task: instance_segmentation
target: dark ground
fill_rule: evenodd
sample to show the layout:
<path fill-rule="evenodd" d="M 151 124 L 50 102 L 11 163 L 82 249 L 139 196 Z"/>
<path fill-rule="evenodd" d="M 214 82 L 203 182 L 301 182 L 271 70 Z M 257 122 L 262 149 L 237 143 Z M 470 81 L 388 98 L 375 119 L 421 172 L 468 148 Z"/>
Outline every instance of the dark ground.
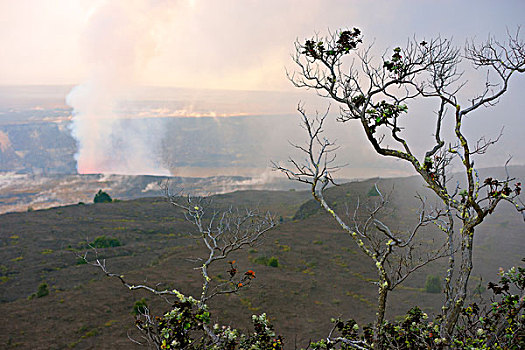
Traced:
<path fill-rule="evenodd" d="M 0 313 L 4 318 L 0 325 L 0 348 L 43 349 L 108 349 L 137 347 L 127 337 L 139 339 L 131 312 L 134 302 L 146 296 L 153 313 L 160 314 L 168 310 L 169 304 L 143 292 L 129 292 L 116 280 L 104 277 L 100 271 L 89 265 L 79 264 L 75 253 L 81 252 L 81 243 L 102 235 L 118 238 L 123 246 L 99 250 L 111 271 L 125 274 L 129 280 L 137 282 L 161 283 L 195 296 L 201 288 L 199 272 L 193 269 L 197 264 L 190 259 L 207 253 L 199 243 L 188 236 L 194 228 L 185 221 L 182 213 L 161 198 L 143 198 L 129 201 L 91 205 L 77 205 L 30 212 L 0 215 Z M 257 277 L 251 286 L 237 295 L 219 296 L 210 303 L 213 321 L 245 329 L 249 327 L 252 314 L 266 312 L 274 323 L 276 330 L 284 336 L 288 348 L 306 346 L 308 341 L 326 337 L 331 325 L 330 317 L 354 318 L 359 322 L 371 321 L 375 313 L 374 267 L 358 250 L 351 240 L 340 231 L 330 217 L 320 212 L 310 201 L 308 192 L 245 191 L 216 196 L 215 203 L 270 210 L 284 222 L 266 235 L 261 245 L 234 255 L 240 270 L 254 269 Z M 523 218 L 508 206 L 503 205 L 477 232 L 472 290 L 482 275 L 484 284 L 495 279 L 498 268 L 518 264 L 525 251 Z M 395 182 L 393 193 L 395 208 L 388 219 L 393 228 L 403 229 L 412 225 L 418 204 L 413 197 L 416 190 L 425 194 L 416 178 L 370 180 L 343 185 L 330 191 L 328 198 L 342 211 L 346 201 L 352 210 L 358 196 L 363 200 L 375 181 L 388 192 Z M 442 261 L 425 268 L 408 280 L 389 300 L 389 318 L 402 314 L 415 304 L 431 314 L 441 306 L 441 295 L 425 293 L 423 289 L 426 276 L 431 273 L 442 273 Z M 429 246 L 442 239 L 437 230 L 428 228 L 422 235 L 421 243 Z M 27 300 L 43 281 L 50 285 L 50 295 Z M 255 259 L 262 256 L 279 258 L 280 267 L 276 268 L 255 263 Z M 229 265 L 224 262 L 216 265 L 216 273 L 225 275 Z"/>

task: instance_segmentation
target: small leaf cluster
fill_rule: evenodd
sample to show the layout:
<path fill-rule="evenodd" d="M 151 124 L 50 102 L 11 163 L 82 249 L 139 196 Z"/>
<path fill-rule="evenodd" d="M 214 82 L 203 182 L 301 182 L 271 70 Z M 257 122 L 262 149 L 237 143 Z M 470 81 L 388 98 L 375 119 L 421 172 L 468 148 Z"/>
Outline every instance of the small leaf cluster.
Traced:
<path fill-rule="evenodd" d="M 439 336 L 439 328 L 440 320 L 430 321 L 429 323 L 427 314 L 417 307 L 414 307 L 407 312 L 405 317 L 402 321 L 395 323 L 387 323 L 384 325 L 379 338 L 384 348 L 407 349 L 442 349 L 446 344 L 446 340 Z"/>
<path fill-rule="evenodd" d="M 145 337 L 154 343 L 157 348 L 164 349 L 211 350 L 233 350 L 240 349 L 267 350 L 283 350 L 283 340 L 281 336 L 276 334 L 273 327 L 267 318 L 265 314 L 252 316 L 252 321 L 254 328 L 254 332 L 250 334 L 245 334 L 229 326 L 210 325 L 211 316 L 206 305 L 202 304 L 191 296 L 187 297 L 181 294 L 172 309 L 163 315 L 152 318 L 148 315 L 141 313 L 136 320 L 136 326 L 144 333 Z M 212 332 L 213 337 L 207 332 Z"/>
<path fill-rule="evenodd" d="M 383 63 L 383 67 L 389 72 L 398 74 L 402 72 L 404 68 L 404 65 L 402 61 L 402 55 L 400 54 L 401 50 L 398 46 L 392 51 L 394 51 L 393 56 L 392 54 L 391 60 L 387 60 Z"/>
<path fill-rule="evenodd" d="M 194 339 L 194 335 L 195 331 L 204 331 L 204 325 L 210 323 L 210 314 L 205 306 L 199 307 L 197 301 L 191 297 L 186 297 L 181 295 L 177 301 L 173 304 L 173 309 L 166 313 L 162 316 L 158 316 L 151 320 L 148 315 L 140 314 L 136 319 L 136 324 L 137 328 L 147 335 L 148 338 L 154 340 L 160 349 L 179 349 L 183 348 L 194 349 L 199 349 L 194 347 L 190 347 L 193 343 L 197 343 Z"/>
<path fill-rule="evenodd" d="M 358 28 L 354 28 L 351 30 L 340 31 L 336 36 L 337 40 L 332 41 L 325 44 L 323 41 L 319 41 L 312 39 L 306 40 L 304 45 L 301 48 L 301 53 L 315 60 L 325 60 L 332 56 L 337 57 L 350 53 L 350 51 L 356 49 L 358 44 L 362 42 L 361 36 L 361 32 Z"/>
<path fill-rule="evenodd" d="M 252 321 L 255 331 L 251 335 L 242 337 L 240 343 L 240 349 L 274 350 L 283 350 L 283 340 L 281 336 L 276 334 L 272 325 L 267 318 L 266 314 L 264 313 L 258 316 L 253 314 Z"/>
<path fill-rule="evenodd" d="M 498 181 L 497 179 L 493 179 L 492 177 L 489 177 L 484 180 L 484 186 L 488 186 L 488 192 L 489 196 L 493 198 L 503 196 L 501 195 L 507 196 L 511 195 L 513 191 L 517 195 L 521 194 L 521 182 L 514 183 L 514 190 L 512 190 L 507 182 Z"/>
<path fill-rule="evenodd" d="M 379 334 L 375 334 L 372 326 L 369 324 L 360 329 L 359 325 L 352 319 L 344 322 L 340 320 L 332 320 L 335 324 L 334 330 L 337 330 L 338 337 L 330 339 L 324 339 L 318 342 L 314 342 L 309 345 L 315 350 L 326 349 L 339 349 L 344 350 L 357 348 L 370 349 L 376 347 L 372 345 L 376 336 L 381 348 L 388 349 L 440 349 L 445 346 L 445 342 L 439 336 L 439 324 L 432 322 L 427 322 L 428 317 L 418 306 L 410 309 L 403 320 L 398 322 L 393 323 L 385 322 Z"/>
<path fill-rule="evenodd" d="M 401 113 L 405 113 L 408 111 L 408 107 L 403 104 L 391 104 L 383 100 L 372 108 L 365 110 L 368 116 L 369 124 L 368 126 L 373 134 L 378 126 L 385 125 L 394 127 L 396 132 L 401 130 L 395 125 L 394 121 Z"/>

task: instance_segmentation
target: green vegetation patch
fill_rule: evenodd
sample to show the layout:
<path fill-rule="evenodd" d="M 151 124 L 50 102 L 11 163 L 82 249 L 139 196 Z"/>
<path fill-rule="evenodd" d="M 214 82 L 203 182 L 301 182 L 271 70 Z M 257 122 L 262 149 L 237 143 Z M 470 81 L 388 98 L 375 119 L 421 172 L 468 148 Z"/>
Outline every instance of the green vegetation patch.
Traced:
<path fill-rule="evenodd" d="M 106 248 L 117 247 L 122 245 L 121 243 L 117 238 L 109 237 L 103 235 L 95 238 L 93 242 L 90 244 L 95 248 Z"/>
<path fill-rule="evenodd" d="M 145 298 L 141 298 L 141 299 L 136 301 L 133 306 L 131 313 L 134 315 L 139 315 L 146 314 L 147 308 L 148 310 L 147 302 Z"/>
<path fill-rule="evenodd" d="M 263 265 L 272 267 L 276 267 L 276 268 L 280 266 L 279 261 L 277 257 L 273 256 L 269 258 L 265 256 L 260 256 L 254 259 L 254 261 L 255 263 Z"/>
<path fill-rule="evenodd" d="M 48 284 L 44 282 L 39 285 L 36 293 L 31 294 L 28 298 L 30 300 L 36 298 L 40 298 L 49 295 L 49 293 Z"/>
<path fill-rule="evenodd" d="M 441 291 L 441 281 L 439 276 L 435 275 L 428 275 L 426 279 L 425 286 L 425 291 L 428 293 L 440 293 Z"/>
<path fill-rule="evenodd" d="M 94 203 L 108 203 L 113 201 L 109 194 L 105 192 L 100 189 L 97 193 L 94 198 Z"/>
<path fill-rule="evenodd" d="M 378 193 L 377 189 L 375 185 L 371 187 L 368 192 L 367 195 L 369 197 L 379 196 L 379 191 Z"/>

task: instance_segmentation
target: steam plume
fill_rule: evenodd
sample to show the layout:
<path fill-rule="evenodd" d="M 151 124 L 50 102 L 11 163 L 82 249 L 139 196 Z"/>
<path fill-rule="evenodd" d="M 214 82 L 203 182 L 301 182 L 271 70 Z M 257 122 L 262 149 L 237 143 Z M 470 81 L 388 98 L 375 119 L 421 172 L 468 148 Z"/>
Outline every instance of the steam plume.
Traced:
<path fill-rule="evenodd" d="M 152 130 L 127 130 L 118 112 L 119 105 L 140 77 L 139 73 L 154 54 L 160 26 L 169 14 L 169 8 L 163 1 L 134 0 L 125 2 L 109 1 L 104 3 L 91 14 L 87 23 L 82 42 L 89 69 L 89 75 L 86 81 L 72 90 L 65 101 L 73 108 L 72 133 L 78 143 L 78 151 L 76 155 L 78 173 L 104 173 L 169 175 L 169 171 L 162 167 L 160 145 L 160 137 L 142 137 Z"/>

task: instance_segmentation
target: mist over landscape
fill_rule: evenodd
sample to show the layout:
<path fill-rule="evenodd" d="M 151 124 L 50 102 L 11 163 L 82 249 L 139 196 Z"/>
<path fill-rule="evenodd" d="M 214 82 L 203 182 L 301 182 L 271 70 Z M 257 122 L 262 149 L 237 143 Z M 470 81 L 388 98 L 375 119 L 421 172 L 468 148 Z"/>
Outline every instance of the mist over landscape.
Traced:
<path fill-rule="evenodd" d="M 72 130 L 72 109 L 65 104 L 66 94 L 72 88 L 65 86 L 1 87 L 0 110 L 0 212 L 43 208 L 88 201 L 98 187 L 114 191 L 120 199 L 134 198 L 128 191 L 143 196 L 160 194 L 160 188 L 156 186 L 142 192 L 132 187 L 118 189 L 107 183 L 101 182 L 83 174 L 146 175 L 188 178 L 185 190 L 197 193 L 219 193 L 247 188 L 256 189 L 286 189 L 298 187 L 270 169 L 271 162 L 285 162 L 293 152 L 290 142 L 301 144 L 299 120 L 296 110 L 301 94 L 287 93 L 200 90 L 158 88 L 143 88 L 119 104 L 115 112 L 116 118 L 99 121 L 106 130 L 92 146 L 94 154 L 103 155 L 104 159 L 96 162 L 99 169 L 78 169 L 79 146 Z M 341 157 L 341 164 L 351 164 L 340 171 L 340 178 L 364 178 L 379 175 L 386 178 L 410 173 L 396 164 L 368 154 L 366 148 L 355 145 L 356 141 L 348 142 L 348 134 L 332 122 L 327 131 L 332 139 L 337 139 L 343 150 L 352 146 L 353 151 L 351 155 Z M 78 191 L 78 183 L 85 183 L 86 192 Z M 309 97 L 308 101 L 315 106 L 316 100 Z"/>
<path fill-rule="evenodd" d="M 64 102 L 71 86 L 14 86 L 0 88 L 0 207 L 0 211 L 25 210 L 29 207 L 41 208 L 89 200 L 88 193 L 74 195 L 74 190 L 63 196 L 57 186 L 60 175 L 76 176 L 82 181 L 81 174 L 147 175 L 198 178 L 221 176 L 240 176 L 252 180 L 239 185 L 239 190 L 251 182 L 254 189 L 285 189 L 298 186 L 271 170 L 271 162 L 284 162 L 296 153 L 289 143 L 300 144 L 304 142 L 296 109 L 298 103 L 305 104 L 312 114 L 327 107 L 323 99 L 294 93 L 256 92 L 178 89 L 168 88 L 143 88 L 131 93 L 128 99 L 120 101 L 113 120 L 100 122 L 106 130 L 93 146 L 105 159 L 98 162 L 99 170 L 78 171 L 79 145 L 72 132 L 72 109 Z M 358 130 L 346 129 L 332 120 L 327 126 L 324 134 L 340 146 L 338 161 L 343 167 L 336 175 L 341 179 L 362 179 L 370 177 L 406 176 L 413 173 L 403 164 L 371 153 L 364 137 Z M 518 148 L 519 138 L 512 135 L 520 132 L 519 128 L 505 126 L 501 140 L 482 161 L 479 166 L 489 167 L 504 163 L 511 155 L 511 165 L 522 165 L 523 152 L 500 152 Z M 229 181 L 230 185 L 221 185 L 221 180 L 208 179 L 206 185 L 192 186 L 185 188 L 203 193 L 220 193 L 234 189 L 235 178 Z M 484 131 L 496 138 L 497 130 L 489 123 L 479 127 L 479 134 Z M 49 196 L 37 196 L 38 187 L 52 189 Z M 159 188 L 154 188 L 142 193 L 159 194 Z M 119 196 L 131 198 L 124 190 L 118 190 Z M 98 184 L 87 185 L 91 192 L 96 191 Z M 13 199 L 21 193 L 25 196 L 23 200 Z M 61 186 L 70 186 L 66 180 Z"/>
<path fill-rule="evenodd" d="M 468 1 L 250 0 L 10 0 L 0 2 L 0 307 L 0 349 L 91 349 L 254 350 L 525 349 L 525 157 L 523 144 L 525 109 L 525 1 Z"/>

